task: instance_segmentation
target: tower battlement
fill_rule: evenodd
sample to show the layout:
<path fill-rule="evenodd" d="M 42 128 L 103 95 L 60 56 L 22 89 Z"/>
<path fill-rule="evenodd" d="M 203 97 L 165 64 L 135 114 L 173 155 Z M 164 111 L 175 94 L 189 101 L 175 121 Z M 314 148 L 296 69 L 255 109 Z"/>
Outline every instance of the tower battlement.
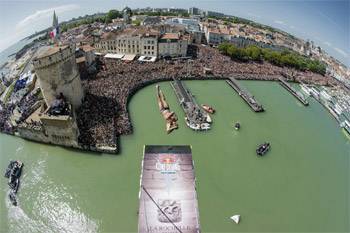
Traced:
<path fill-rule="evenodd" d="M 75 55 L 75 46 L 73 45 L 65 45 L 67 46 L 56 47 L 52 47 L 50 48 L 46 51 L 38 56 L 33 60 L 33 64 L 35 69 L 41 69 L 55 64 L 66 60 Z"/>

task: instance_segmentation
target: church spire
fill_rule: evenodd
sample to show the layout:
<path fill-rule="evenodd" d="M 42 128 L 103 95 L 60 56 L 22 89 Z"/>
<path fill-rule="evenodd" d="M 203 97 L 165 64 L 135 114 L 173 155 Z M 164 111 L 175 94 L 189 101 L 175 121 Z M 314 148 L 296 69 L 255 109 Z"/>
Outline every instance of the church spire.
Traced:
<path fill-rule="evenodd" d="M 53 28 L 57 28 L 58 26 L 58 16 L 57 18 L 56 14 L 54 10 L 53 19 L 53 26 L 52 24 Z"/>

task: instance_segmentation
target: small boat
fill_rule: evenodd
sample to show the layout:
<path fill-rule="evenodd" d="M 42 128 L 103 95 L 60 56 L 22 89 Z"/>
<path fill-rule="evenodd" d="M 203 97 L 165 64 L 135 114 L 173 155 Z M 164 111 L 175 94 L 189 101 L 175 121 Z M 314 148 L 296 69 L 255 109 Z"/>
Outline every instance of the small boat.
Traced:
<path fill-rule="evenodd" d="M 211 114 L 214 114 L 215 113 L 215 109 L 210 106 L 206 105 L 207 104 L 202 104 L 201 107 L 207 112 Z"/>
<path fill-rule="evenodd" d="M 240 128 L 241 127 L 239 122 L 237 122 L 237 124 L 236 122 L 234 126 L 235 130 L 239 130 Z"/>
<path fill-rule="evenodd" d="M 5 172 L 5 177 L 9 179 L 8 184 L 10 188 L 9 198 L 12 204 L 15 206 L 17 205 L 16 194 L 18 191 L 20 183 L 20 177 L 22 172 L 23 164 L 22 162 L 18 161 L 10 161 L 10 163 L 7 168 Z"/>
<path fill-rule="evenodd" d="M 264 155 L 269 151 L 270 147 L 270 143 L 266 142 L 258 146 L 258 148 L 256 150 L 257 155 L 262 156 Z"/>
<path fill-rule="evenodd" d="M 237 224 L 239 223 L 240 219 L 240 215 L 234 215 L 229 218 L 232 220 Z"/>
<path fill-rule="evenodd" d="M 204 130 L 209 130 L 210 128 L 210 124 L 208 123 L 202 123 L 201 125 L 201 129 Z"/>

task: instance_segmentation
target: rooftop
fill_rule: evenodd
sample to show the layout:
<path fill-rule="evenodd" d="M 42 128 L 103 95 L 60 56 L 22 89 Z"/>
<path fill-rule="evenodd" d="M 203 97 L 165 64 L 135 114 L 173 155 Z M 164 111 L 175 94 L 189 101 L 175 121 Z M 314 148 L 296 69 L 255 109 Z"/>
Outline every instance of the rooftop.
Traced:
<path fill-rule="evenodd" d="M 179 35 L 176 33 L 166 33 L 160 37 L 162 38 L 160 39 L 179 39 Z"/>
<path fill-rule="evenodd" d="M 47 57 L 56 53 L 60 51 L 61 50 L 65 49 L 69 46 L 67 45 L 63 45 L 65 46 L 52 46 L 54 47 L 50 46 L 44 47 L 40 49 L 39 53 L 36 58 L 38 59 L 42 58 Z"/>

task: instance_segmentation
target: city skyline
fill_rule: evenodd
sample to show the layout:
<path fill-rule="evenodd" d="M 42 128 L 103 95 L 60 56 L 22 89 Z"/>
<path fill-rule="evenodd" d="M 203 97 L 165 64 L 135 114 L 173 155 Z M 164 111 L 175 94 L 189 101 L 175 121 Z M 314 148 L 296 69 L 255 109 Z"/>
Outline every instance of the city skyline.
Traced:
<path fill-rule="evenodd" d="M 111 9 L 121 9 L 127 5 L 132 8 L 153 7 L 164 7 L 188 8 L 193 6 L 207 10 L 216 11 L 245 18 L 283 30 L 303 39 L 310 39 L 323 49 L 349 67 L 350 63 L 349 40 L 349 1 L 309 1 L 305 2 L 295 1 L 196 1 L 189 2 L 183 1 L 168 1 L 169 5 L 159 1 L 146 1 L 141 3 L 136 1 L 104 1 L 103 4 L 98 4 L 92 1 L 88 0 L 86 1 L 52 1 L 48 2 L 40 1 L 10 1 L 4 1 L 0 3 L 1 15 L 2 19 L 0 25 L 0 52 L 26 36 L 50 26 L 52 19 L 51 17 L 54 10 L 57 12 L 60 22 L 76 17 L 99 12 L 105 12 Z"/>

